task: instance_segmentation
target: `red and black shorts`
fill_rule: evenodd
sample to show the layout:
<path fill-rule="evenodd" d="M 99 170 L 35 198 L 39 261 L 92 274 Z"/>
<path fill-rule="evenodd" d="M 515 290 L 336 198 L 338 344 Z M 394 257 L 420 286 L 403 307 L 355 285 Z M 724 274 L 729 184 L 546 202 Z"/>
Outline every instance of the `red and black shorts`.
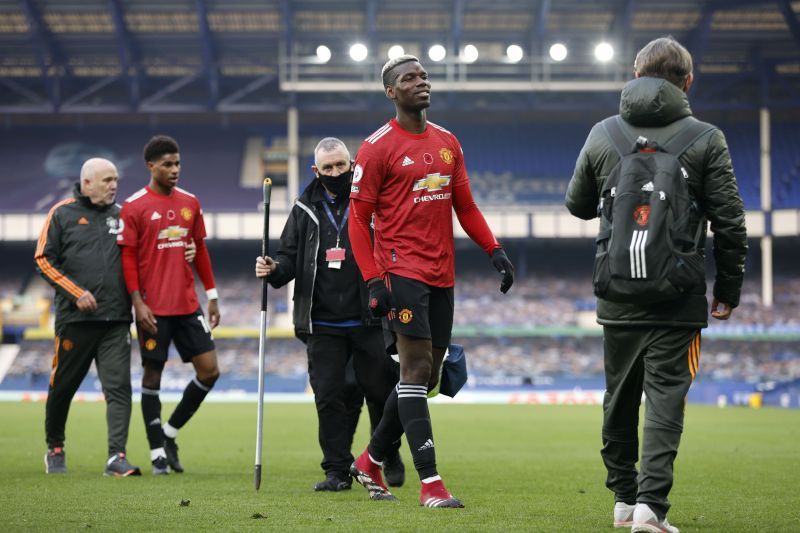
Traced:
<path fill-rule="evenodd" d="M 189 362 L 196 356 L 214 350 L 215 346 L 211 329 L 199 307 L 194 313 L 186 315 L 166 316 L 156 316 L 157 332 L 154 336 L 137 327 L 140 347 L 142 358 L 164 362 L 168 359 L 170 341 L 174 343 L 183 362 Z"/>
<path fill-rule="evenodd" d="M 396 302 L 396 313 L 390 314 L 388 322 L 389 328 L 392 332 L 419 338 L 430 339 L 433 347 L 442 348 L 449 346 L 452 332 L 454 309 L 454 290 L 452 286 L 447 288 L 431 286 L 423 282 L 394 274 L 388 273 L 384 279 Z"/>

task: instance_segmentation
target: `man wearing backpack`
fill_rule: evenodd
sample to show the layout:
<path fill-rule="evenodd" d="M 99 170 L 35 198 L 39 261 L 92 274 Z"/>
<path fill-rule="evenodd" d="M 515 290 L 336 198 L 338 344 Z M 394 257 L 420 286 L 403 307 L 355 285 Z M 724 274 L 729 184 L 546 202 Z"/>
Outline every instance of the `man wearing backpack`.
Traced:
<path fill-rule="evenodd" d="M 574 216 L 588 220 L 600 216 L 601 222 L 593 280 L 597 301 L 598 322 L 604 326 L 604 352 L 606 383 L 601 454 L 608 472 L 606 486 L 615 493 L 614 527 L 632 527 L 632 531 L 679 532 L 667 522 L 668 497 L 673 481 L 673 465 L 682 432 L 686 395 L 699 367 L 701 329 L 707 326 L 708 303 L 705 296 L 704 257 L 706 220 L 711 223 L 716 274 L 710 316 L 726 321 L 739 301 L 747 246 L 743 207 L 724 135 L 717 127 L 693 119 L 686 94 L 693 81 L 691 54 L 675 40 L 667 36 L 648 43 L 637 55 L 634 66 L 635 78 L 622 89 L 620 115 L 594 125 L 579 156 L 566 195 L 566 206 Z M 643 390 L 647 397 L 640 468 L 637 479 L 639 407 Z"/>

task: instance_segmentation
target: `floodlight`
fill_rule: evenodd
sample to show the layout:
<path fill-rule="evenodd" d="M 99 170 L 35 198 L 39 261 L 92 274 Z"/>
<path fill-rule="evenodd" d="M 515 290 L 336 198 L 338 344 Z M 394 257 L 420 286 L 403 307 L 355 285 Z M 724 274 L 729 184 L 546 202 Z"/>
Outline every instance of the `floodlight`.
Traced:
<path fill-rule="evenodd" d="M 432 61 L 437 62 L 442 61 L 446 56 L 446 49 L 440 43 L 435 45 L 431 46 L 428 52 L 428 56 Z"/>
<path fill-rule="evenodd" d="M 467 63 L 471 63 L 475 62 L 478 58 L 479 54 L 478 50 L 476 46 L 472 44 L 467 44 L 463 49 L 461 56 L 462 60 Z"/>
<path fill-rule="evenodd" d="M 387 54 L 389 59 L 394 59 L 401 56 L 405 54 L 405 51 L 402 45 L 392 45 L 388 50 Z"/>
<path fill-rule="evenodd" d="M 551 59 L 557 62 L 563 61 L 567 56 L 568 52 L 565 45 L 561 43 L 555 43 L 550 47 L 549 52 Z"/>
<path fill-rule="evenodd" d="M 359 62 L 363 61 L 368 55 L 368 49 L 364 44 L 360 43 L 355 43 L 350 47 L 349 52 L 350 56 L 354 61 Z"/>
<path fill-rule="evenodd" d="M 318 59 L 321 63 L 326 63 L 330 60 L 331 56 L 331 51 L 326 45 L 321 45 L 316 48 L 316 55 Z"/>
<path fill-rule="evenodd" d="M 603 62 L 608 62 L 613 58 L 614 54 L 614 49 L 609 43 L 605 42 L 600 42 L 595 48 L 594 53 L 597 60 Z"/>
<path fill-rule="evenodd" d="M 507 57 L 510 62 L 515 63 L 519 62 L 523 57 L 524 53 L 522 48 L 518 45 L 514 44 L 507 47 L 506 53 Z"/>

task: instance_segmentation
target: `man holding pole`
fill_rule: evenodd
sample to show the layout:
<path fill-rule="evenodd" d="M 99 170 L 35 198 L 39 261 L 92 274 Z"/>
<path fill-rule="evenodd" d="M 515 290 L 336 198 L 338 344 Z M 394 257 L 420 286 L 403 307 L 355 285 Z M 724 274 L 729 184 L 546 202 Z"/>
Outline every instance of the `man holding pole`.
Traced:
<path fill-rule="evenodd" d="M 349 469 L 352 462 L 351 446 L 363 400 L 361 392 L 346 384 L 347 365 L 352 364 L 356 380 L 368 402 L 375 406 L 370 411 L 373 428 L 378 426 L 385 401 L 398 380 L 397 366 L 385 352 L 383 337 L 379 322 L 372 318 L 367 303 L 368 292 L 353 257 L 348 235 L 349 201 L 352 171 L 350 155 L 342 140 L 330 137 L 321 140 L 316 147 L 312 169 L 316 177 L 296 201 L 282 234 L 280 246 L 275 257 L 257 257 L 256 276 L 266 277 L 272 287 L 280 287 L 294 279 L 294 323 L 296 336 L 307 344 L 310 383 L 314 393 L 319 422 L 319 443 L 323 453 L 322 467 L 327 477 L 315 485 L 315 491 L 338 491 L 350 489 L 352 483 Z M 404 467 L 398 452 L 400 441 L 396 439 L 391 443 L 384 471 L 390 484 L 400 486 L 404 481 Z"/>

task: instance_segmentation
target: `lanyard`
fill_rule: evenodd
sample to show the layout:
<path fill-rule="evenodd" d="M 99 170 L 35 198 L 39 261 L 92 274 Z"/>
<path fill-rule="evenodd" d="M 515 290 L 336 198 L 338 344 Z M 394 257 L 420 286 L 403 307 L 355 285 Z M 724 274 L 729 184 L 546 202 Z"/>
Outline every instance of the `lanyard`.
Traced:
<path fill-rule="evenodd" d="M 329 207 L 327 201 L 323 201 L 323 206 L 330 221 L 337 231 L 337 235 L 336 248 L 339 248 L 340 238 L 341 232 L 345 225 L 347 221 L 349 214 L 349 204 L 345 211 L 342 219 L 341 224 L 337 224 L 334 217 L 332 212 Z"/>

